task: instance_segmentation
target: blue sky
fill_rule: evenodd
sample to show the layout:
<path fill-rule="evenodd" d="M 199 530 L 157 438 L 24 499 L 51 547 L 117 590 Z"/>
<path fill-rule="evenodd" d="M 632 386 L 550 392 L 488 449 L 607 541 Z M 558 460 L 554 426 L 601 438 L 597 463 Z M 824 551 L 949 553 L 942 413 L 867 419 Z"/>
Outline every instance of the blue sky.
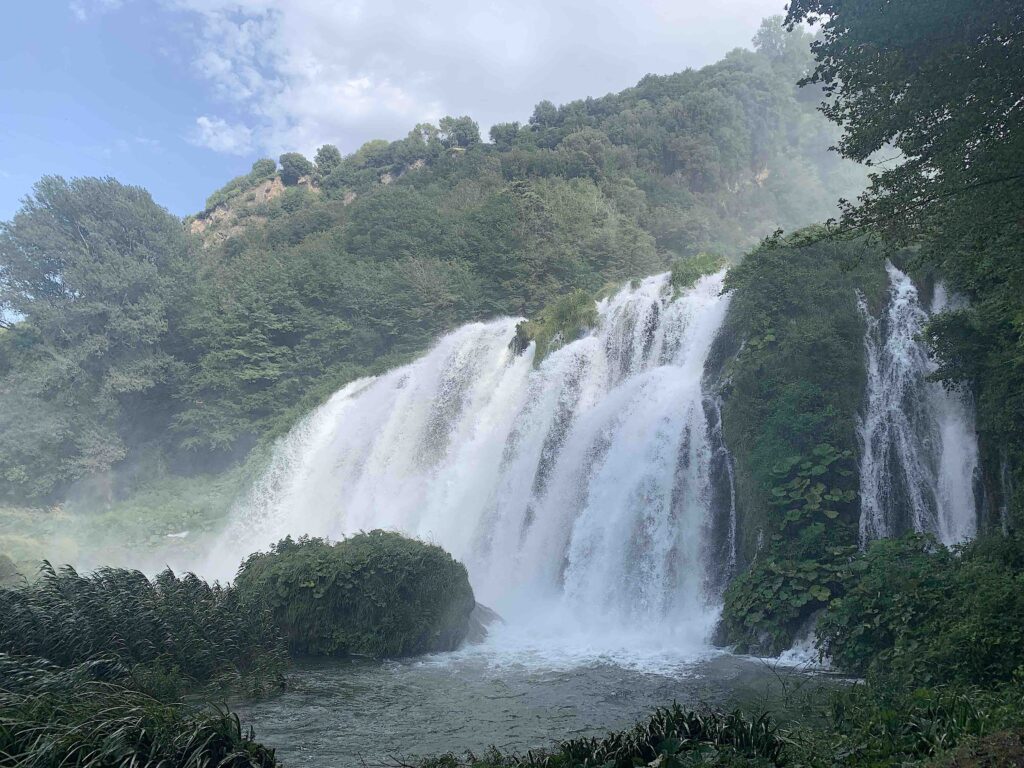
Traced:
<path fill-rule="evenodd" d="M 256 158 L 293 150 L 310 153 L 323 142 L 335 143 L 346 153 L 373 138 L 399 139 L 417 122 L 452 114 L 471 114 L 485 131 L 492 122 L 527 118 L 536 102 L 547 97 L 556 103 L 625 88 L 647 72 L 665 73 L 712 62 L 734 47 L 748 44 L 762 17 L 782 11 L 782 0 L 634 0 L 631 4 L 598 0 L 519 0 L 512 2 L 452 0 L 41 0 L 6 3 L 2 11 L 4 43 L 0 48 L 0 219 L 10 219 L 36 179 L 45 174 L 110 176 L 148 188 L 158 202 L 181 216 L 201 209 L 206 196 L 233 176 L 246 172 Z"/>

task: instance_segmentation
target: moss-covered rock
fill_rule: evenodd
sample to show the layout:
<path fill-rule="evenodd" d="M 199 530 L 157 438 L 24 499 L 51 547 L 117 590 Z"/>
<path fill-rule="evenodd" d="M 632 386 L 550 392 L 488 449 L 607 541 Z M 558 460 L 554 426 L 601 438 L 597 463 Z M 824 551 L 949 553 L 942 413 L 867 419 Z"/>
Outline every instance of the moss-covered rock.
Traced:
<path fill-rule="evenodd" d="M 441 548 L 378 529 L 335 543 L 316 538 L 284 539 L 265 553 L 252 554 L 243 564 L 236 579 L 236 587 L 245 598 L 264 602 L 270 609 L 294 656 L 326 656 L 365 655 L 376 657 L 400 657 L 455 649 L 466 637 L 475 602 L 465 567 Z"/>

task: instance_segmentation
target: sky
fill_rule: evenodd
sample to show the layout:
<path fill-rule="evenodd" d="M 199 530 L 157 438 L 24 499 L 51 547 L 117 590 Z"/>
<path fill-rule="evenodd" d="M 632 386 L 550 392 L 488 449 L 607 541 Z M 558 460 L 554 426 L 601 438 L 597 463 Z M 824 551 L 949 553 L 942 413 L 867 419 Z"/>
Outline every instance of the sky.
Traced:
<path fill-rule="evenodd" d="M 232 177 L 247 172 L 255 159 L 298 150 L 311 157 L 319 145 L 332 142 L 347 154 L 369 139 L 400 139 L 417 123 L 466 113 L 479 122 L 484 136 L 492 123 L 527 119 L 543 98 L 557 103 L 622 90 L 649 73 L 665 74 L 714 62 L 734 47 L 748 46 L 763 17 L 784 12 L 782 0 L 429 0 L 34 0 L 5 3 L 0 13 L 5 32 L 0 59 L 0 221 L 11 218 L 40 175 L 109 176 L 148 188 L 156 201 L 180 216 L 201 210 L 206 197 Z"/>

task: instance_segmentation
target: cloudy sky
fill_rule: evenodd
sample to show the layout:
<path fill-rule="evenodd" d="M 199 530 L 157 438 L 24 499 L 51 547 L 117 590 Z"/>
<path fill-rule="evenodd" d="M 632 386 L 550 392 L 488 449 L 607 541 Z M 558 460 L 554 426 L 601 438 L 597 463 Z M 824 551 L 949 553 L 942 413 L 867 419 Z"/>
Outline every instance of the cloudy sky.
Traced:
<path fill-rule="evenodd" d="M 711 63 L 736 46 L 747 46 L 763 17 L 783 12 L 784 0 L 430 0 L 35 0 L 7 3 L 0 13 L 6 33 L 0 55 L 0 219 L 8 219 L 40 174 L 108 175 L 149 188 L 156 200 L 182 216 L 202 208 L 204 197 L 234 175 L 247 171 L 254 159 L 296 149 L 311 154 L 320 143 L 334 143 L 347 153 L 369 139 L 403 137 L 416 122 L 469 113 L 485 130 L 495 122 L 528 119 L 536 102 L 546 98 L 558 103 L 626 88 L 647 73 L 667 73 Z"/>

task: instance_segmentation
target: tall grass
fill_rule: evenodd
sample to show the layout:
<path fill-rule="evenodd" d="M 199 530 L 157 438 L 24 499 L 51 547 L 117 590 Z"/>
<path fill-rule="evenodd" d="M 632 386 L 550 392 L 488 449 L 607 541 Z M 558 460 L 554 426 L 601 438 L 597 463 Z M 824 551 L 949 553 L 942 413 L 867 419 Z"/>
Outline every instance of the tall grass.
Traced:
<path fill-rule="evenodd" d="M 658 708 L 648 720 L 639 723 L 631 729 L 609 734 L 603 738 L 579 738 L 565 741 L 552 750 L 528 752 L 524 755 L 504 755 L 494 748 L 479 758 L 469 755 L 464 761 L 450 754 L 421 763 L 420 768 L 454 768 L 459 765 L 480 768 L 629 768 L 646 765 L 668 768 L 686 765 L 735 765 L 765 766 L 782 764 L 789 739 L 768 715 L 747 716 L 741 712 L 697 711 L 685 709 L 676 702 L 668 707 Z M 718 758 L 726 762 L 709 762 Z"/>
<path fill-rule="evenodd" d="M 83 577 L 68 565 L 58 570 L 44 562 L 38 579 L 24 586 L 0 589 L 0 652 L 18 656 L 39 657 L 61 667 L 71 667 L 100 658 L 117 660 L 127 673 L 126 684 L 160 697 L 173 698 L 185 691 L 207 685 L 243 687 L 252 693 L 279 684 L 286 661 L 284 646 L 267 610 L 243 601 L 236 590 L 206 583 L 190 573 L 180 578 L 167 569 L 151 581 L 139 571 L 105 568 Z"/>
<path fill-rule="evenodd" d="M 117 766 L 136 768 L 272 768 L 277 765 L 274 751 L 254 741 L 253 731 L 244 732 L 236 716 L 221 708 L 192 709 L 184 705 L 163 703 L 146 694 L 109 681 L 125 674 L 117 659 L 99 659 L 64 669 L 40 659 L 16 658 L 0 653 L 0 768 L 106 768 Z"/>

